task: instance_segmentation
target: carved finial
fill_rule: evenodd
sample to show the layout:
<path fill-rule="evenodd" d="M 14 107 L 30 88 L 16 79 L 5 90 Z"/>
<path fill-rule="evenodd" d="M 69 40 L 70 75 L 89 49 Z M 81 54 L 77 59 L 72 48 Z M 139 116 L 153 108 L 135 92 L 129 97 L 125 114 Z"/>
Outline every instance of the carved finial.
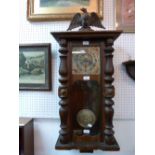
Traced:
<path fill-rule="evenodd" d="M 68 29 L 66 30 L 71 30 L 77 27 L 79 27 L 81 26 L 82 27 L 78 30 L 83 31 L 93 31 L 90 26 L 93 26 L 104 29 L 106 28 L 102 25 L 100 20 L 98 16 L 95 12 L 89 13 L 88 12 L 86 8 L 81 8 L 80 10 L 84 13 L 80 14 L 82 13 L 76 13 L 73 18 L 70 24 Z"/>
<path fill-rule="evenodd" d="M 84 13 L 88 13 L 86 8 L 81 8 L 80 10 Z"/>

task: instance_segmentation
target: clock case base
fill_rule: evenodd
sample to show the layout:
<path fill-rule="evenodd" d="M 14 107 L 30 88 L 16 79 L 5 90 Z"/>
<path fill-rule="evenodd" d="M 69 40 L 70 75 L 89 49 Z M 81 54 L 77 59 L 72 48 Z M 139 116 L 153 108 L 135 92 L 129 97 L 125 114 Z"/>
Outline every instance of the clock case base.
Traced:
<path fill-rule="evenodd" d="M 81 143 L 75 142 L 71 142 L 66 144 L 62 144 L 60 141 L 60 135 L 59 137 L 56 144 L 55 149 L 60 150 L 67 150 L 76 149 L 80 150 L 81 153 L 85 153 L 85 152 L 89 153 L 93 153 L 93 150 L 97 150 L 98 149 L 106 151 L 119 151 L 120 149 L 120 148 L 114 136 L 113 137 L 113 144 L 109 145 L 108 143 L 108 145 L 103 142 L 86 142 L 88 143 L 82 142 L 84 143 L 80 142 Z"/>

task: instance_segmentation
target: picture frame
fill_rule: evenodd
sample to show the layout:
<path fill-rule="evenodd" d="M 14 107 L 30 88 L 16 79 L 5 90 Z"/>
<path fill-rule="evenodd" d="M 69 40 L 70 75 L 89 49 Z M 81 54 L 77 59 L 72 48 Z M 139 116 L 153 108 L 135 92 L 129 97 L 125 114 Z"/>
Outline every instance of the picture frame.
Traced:
<path fill-rule="evenodd" d="M 88 12 L 96 12 L 100 18 L 103 18 L 103 0 L 27 0 L 27 19 L 30 21 L 40 21 L 59 20 L 68 20 L 72 19 L 73 15 L 78 12 L 82 12 L 79 10 L 83 7 L 87 8 Z"/>
<path fill-rule="evenodd" d="M 50 43 L 46 43 L 44 44 L 20 44 L 19 47 L 19 90 L 51 90 L 51 45 Z"/>
<path fill-rule="evenodd" d="M 127 33 L 134 33 L 135 31 L 135 0 L 115 0 L 115 27 L 117 30 L 121 30 L 120 29 Z"/>

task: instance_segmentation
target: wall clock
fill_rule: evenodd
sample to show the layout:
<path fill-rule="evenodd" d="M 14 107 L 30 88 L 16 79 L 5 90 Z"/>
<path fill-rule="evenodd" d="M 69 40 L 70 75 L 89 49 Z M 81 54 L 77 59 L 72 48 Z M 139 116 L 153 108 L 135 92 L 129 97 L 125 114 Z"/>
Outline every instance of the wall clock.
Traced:
<path fill-rule="evenodd" d="M 51 33 L 60 45 L 59 54 L 60 52 L 60 63 L 59 72 L 60 76 L 59 80 L 60 84 L 58 92 L 60 99 L 59 106 L 60 104 L 60 117 L 61 123 L 60 127 L 59 136 L 56 145 L 56 149 L 64 150 L 77 149 L 81 152 L 92 152 L 97 149 L 106 150 L 119 150 L 119 146 L 114 136 L 113 123 L 113 117 L 114 111 L 113 106 L 114 102 L 112 99 L 114 96 L 114 87 L 112 84 L 114 78 L 112 77 L 114 72 L 113 61 L 112 62 L 114 48 L 112 47 L 115 41 L 119 36 L 123 32 L 119 30 L 115 31 L 94 31 L 90 30 L 90 27 L 85 25 L 80 31 L 53 32 Z"/>

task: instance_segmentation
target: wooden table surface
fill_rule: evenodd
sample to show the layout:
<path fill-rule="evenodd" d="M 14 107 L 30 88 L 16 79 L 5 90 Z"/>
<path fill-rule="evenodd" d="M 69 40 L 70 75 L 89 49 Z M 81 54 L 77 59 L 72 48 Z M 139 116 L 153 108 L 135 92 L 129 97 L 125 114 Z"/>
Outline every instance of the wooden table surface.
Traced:
<path fill-rule="evenodd" d="M 19 120 L 19 126 L 24 126 L 29 122 L 33 119 L 32 118 L 22 117 L 20 117 Z"/>

